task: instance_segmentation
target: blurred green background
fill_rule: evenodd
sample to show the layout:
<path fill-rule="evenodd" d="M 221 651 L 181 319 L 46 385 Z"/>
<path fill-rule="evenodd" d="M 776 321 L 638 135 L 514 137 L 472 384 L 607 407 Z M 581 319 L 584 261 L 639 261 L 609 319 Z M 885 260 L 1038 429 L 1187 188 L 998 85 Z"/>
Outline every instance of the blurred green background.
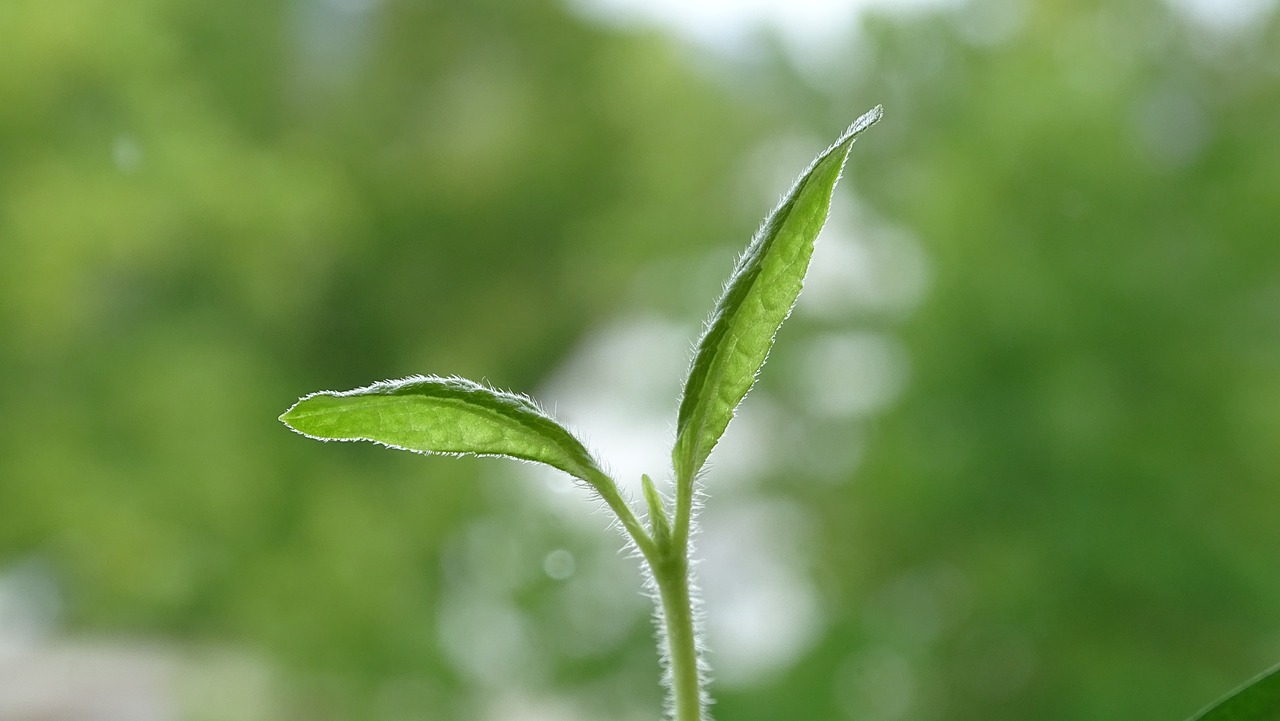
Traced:
<path fill-rule="evenodd" d="M 613 2 L 342 0 L 0 2 L 0 556 L 0 719 L 654 720 L 661 698 L 651 629 L 636 567 L 585 494 L 551 475 L 497 461 L 428 459 L 355 445 L 318 445 L 290 433 L 275 419 L 298 395 L 416 373 L 458 374 L 537 394 L 585 435 L 627 482 L 664 475 L 683 363 L 732 259 L 790 180 L 860 112 L 883 102 L 887 118 L 857 144 L 805 293 L 758 388 L 713 460 L 700 547 L 719 720 L 1182 719 L 1280 656 L 1280 16 L 1269 0 L 987 1 L 850 11 L 845 4 L 795 3 L 768 22 L 680 31 Z"/>

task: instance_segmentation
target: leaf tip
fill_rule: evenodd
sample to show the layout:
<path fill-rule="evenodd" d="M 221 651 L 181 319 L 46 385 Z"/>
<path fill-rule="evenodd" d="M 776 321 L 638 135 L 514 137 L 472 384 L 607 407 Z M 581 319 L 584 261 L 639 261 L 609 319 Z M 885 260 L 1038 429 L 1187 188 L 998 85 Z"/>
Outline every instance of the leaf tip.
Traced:
<path fill-rule="evenodd" d="M 866 112 L 851 124 L 844 134 L 846 138 L 854 136 L 860 133 L 881 120 L 884 112 L 883 105 L 878 104 Z"/>
<path fill-rule="evenodd" d="M 292 430 L 297 430 L 291 422 L 294 412 L 301 400 L 299 400 L 293 404 L 278 416 L 277 420 Z"/>
<path fill-rule="evenodd" d="M 283 413 L 278 416 L 278 420 L 290 430 L 306 437 L 321 440 L 328 440 L 312 435 L 299 425 L 299 421 L 304 420 L 307 416 L 303 407 L 316 396 L 333 396 L 333 392 L 321 391 L 301 397 L 286 409 Z"/>

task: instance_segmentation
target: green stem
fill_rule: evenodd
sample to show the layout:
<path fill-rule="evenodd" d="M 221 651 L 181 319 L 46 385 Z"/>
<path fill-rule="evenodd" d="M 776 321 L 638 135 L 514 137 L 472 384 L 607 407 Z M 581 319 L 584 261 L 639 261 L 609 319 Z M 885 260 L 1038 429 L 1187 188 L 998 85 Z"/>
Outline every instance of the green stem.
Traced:
<path fill-rule="evenodd" d="M 672 547 L 668 547 L 669 556 L 653 568 L 660 595 L 666 639 L 673 705 L 673 721 L 702 721 L 702 703 L 693 612 L 689 587 L 689 565 L 686 556 Z"/>
<path fill-rule="evenodd" d="M 673 705 L 674 721 L 702 721 L 702 697 L 690 585 L 689 542 L 692 513 L 694 484 L 692 478 L 677 478 L 676 500 L 669 542 L 660 546 L 661 556 L 650 561 L 659 592 L 665 629 Z"/>
<path fill-rule="evenodd" d="M 617 517 L 644 557 L 653 566 L 653 559 L 657 557 L 658 549 L 656 542 L 645 530 L 619 492 L 614 481 L 602 473 L 596 473 L 586 480 L 595 489 Z"/>
<path fill-rule="evenodd" d="M 677 479 L 676 496 L 671 546 L 674 553 L 686 558 L 688 557 L 690 532 L 692 513 L 694 483 L 692 478 L 687 479 Z"/>
<path fill-rule="evenodd" d="M 669 530 L 661 503 L 648 478 L 644 478 L 646 501 L 649 506 L 654 535 L 650 535 L 642 526 L 609 477 L 600 472 L 587 479 L 615 514 L 635 543 L 652 571 L 659 593 L 671 683 L 673 721 L 703 721 L 701 687 L 692 600 L 690 590 L 689 540 L 692 511 L 693 479 L 678 482 L 673 527 Z"/>

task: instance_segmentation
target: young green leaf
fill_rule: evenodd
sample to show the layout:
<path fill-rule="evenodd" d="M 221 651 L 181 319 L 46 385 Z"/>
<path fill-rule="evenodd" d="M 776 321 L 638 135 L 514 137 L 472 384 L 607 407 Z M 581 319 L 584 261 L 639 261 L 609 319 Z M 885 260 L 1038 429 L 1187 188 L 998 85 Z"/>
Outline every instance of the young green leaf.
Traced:
<path fill-rule="evenodd" d="M 318 392 L 302 398 L 279 418 L 294 431 L 319 440 L 362 440 L 425 454 L 501 456 L 546 464 L 595 485 L 605 476 L 581 442 L 526 397 L 496 390 L 465 379 L 417 376 L 395 381 L 386 381 L 344 392 Z"/>
<path fill-rule="evenodd" d="M 791 311 L 800 292 L 818 234 L 828 216 L 832 195 L 856 136 L 881 118 L 883 109 L 879 105 L 856 120 L 834 144 L 818 156 L 769 215 L 737 263 L 699 343 L 680 403 L 673 459 L 677 477 L 687 484 L 696 476 L 727 427 L 743 397 L 749 392 L 771 349 L 776 332 Z"/>
<path fill-rule="evenodd" d="M 665 506 L 649 475 L 642 475 L 642 489 L 649 512 L 651 535 L 660 546 L 664 546 L 670 542 L 671 529 Z"/>
<path fill-rule="evenodd" d="M 1280 717 L 1280 665 L 1257 677 L 1194 717 L 1191 721 L 1277 721 Z"/>

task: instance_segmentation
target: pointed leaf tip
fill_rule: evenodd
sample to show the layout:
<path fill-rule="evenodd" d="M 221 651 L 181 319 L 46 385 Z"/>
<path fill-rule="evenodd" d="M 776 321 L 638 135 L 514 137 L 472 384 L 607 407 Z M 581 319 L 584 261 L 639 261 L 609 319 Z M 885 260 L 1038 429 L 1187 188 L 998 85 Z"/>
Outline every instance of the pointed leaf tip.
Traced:
<path fill-rule="evenodd" d="M 877 105 L 853 122 L 845 132 L 845 136 L 853 136 L 858 134 L 881 120 L 883 116 L 883 105 Z"/>

